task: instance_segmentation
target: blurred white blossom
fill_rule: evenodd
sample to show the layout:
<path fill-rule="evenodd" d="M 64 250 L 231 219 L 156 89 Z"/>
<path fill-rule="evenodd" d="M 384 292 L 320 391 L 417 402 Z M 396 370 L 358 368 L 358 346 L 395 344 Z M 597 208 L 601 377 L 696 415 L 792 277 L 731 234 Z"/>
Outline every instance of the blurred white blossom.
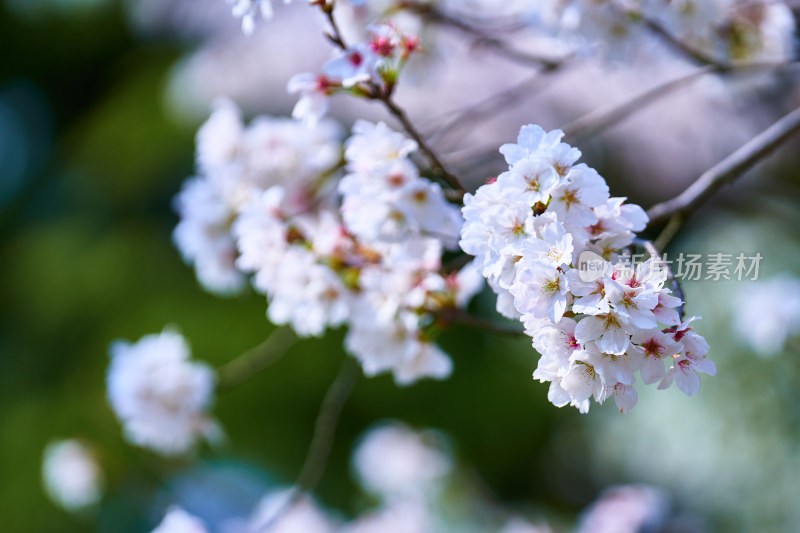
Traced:
<path fill-rule="evenodd" d="M 434 529 L 432 513 L 425 504 L 417 500 L 402 500 L 392 502 L 376 510 L 366 512 L 352 522 L 347 524 L 341 529 L 339 533 L 433 533 L 438 530 Z"/>
<path fill-rule="evenodd" d="M 553 530 L 547 524 L 532 524 L 525 520 L 517 517 L 509 520 L 500 531 L 500 533 L 553 533 Z"/>
<path fill-rule="evenodd" d="M 662 491 L 646 485 L 628 485 L 608 489 L 584 512 L 579 526 L 576 533 L 638 533 L 644 531 L 658 530 L 668 516 L 669 506 L 668 495 Z"/>
<path fill-rule="evenodd" d="M 734 332 L 755 353 L 764 357 L 775 356 L 783 351 L 788 340 L 800 335 L 800 278 L 786 273 L 767 279 L 762 279 L 742 285 L 737 291 L 732 309 L 734 309 Z"/>
<path fill-rule="evenodd" d="M 179 507 L 171 507 L 167 512 L 161 523 L 151 533 L 209 533 L 209 531 L 200 519 L 188 513 Z"/>
<path fill-rule="evenodd" d="M 231 529 L 228 533 L 334 533 L 337 524 L 319 508 L 310 497 L 304 496 L 292 501 L 293 490 L 288 489 L 270 492 L 259 503 L 246 524 L 240 527 Z"/>
<path fill-rule="evenodd" d="M 51 442 L 45 449 L 42 468 L 44 485 L 47 493 L 54 502 L 70 511 L 79 511 L 95 504 L 99 501 L 102 495 L 103 483 L 103 474 L 92 451 L 79 440 L 70 439 Z"/>
<path fill-rule="evenodd" d="M 364 435 L 353 456 L 353 463 L 360 483 L 367 490 L 375 493 L 388 500 L 398 498 L 423 497 L 438 485 L 452 470 L 452 462 L 449 456 L 443 452 L 434 434 L 418 433 L 399 423 L 391 423 L 373 428 Z"/>
<path fill-rule="evenodd" d="M 190 351 L 186 340 L 178 333 L 167 329 L 159 334 L 146 335 L 137 342 L 116 341 L 110 346 L 111 360 L 107 375 L 107 394 L 113 410 L 122 423 L 126 437 L 131 443 L 148 448 L 165 455 L 174 455 L 186 453 L 192 449 L 199 437 L 205 437 L 213 440 L 219 436 L 219 428 L 206 412 L 212 401 L 215 378 L 213 370 L 205 364 L 190 361 Z"/>

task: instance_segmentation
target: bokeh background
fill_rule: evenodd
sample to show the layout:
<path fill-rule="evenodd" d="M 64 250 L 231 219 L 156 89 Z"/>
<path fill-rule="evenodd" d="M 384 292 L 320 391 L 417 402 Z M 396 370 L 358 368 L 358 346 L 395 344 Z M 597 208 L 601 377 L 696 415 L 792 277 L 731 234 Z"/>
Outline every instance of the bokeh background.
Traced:
<path fill-rule="evenodd" d="M 126 444 L 104 394 L 109 342 L 118 338 L 134 340 L 172 323 L 189 339 L 195 357 L 218 366 L 259 343 L 274 329 L 265 319 L 265 301 L 256 294 L 223 299 L 204 293 L 170 241 L 177 219 L 170 204 L 182 181 L 193 173 L 194 134 L 215 95 L 232 95 L 249 113 L 289 114 L 294 101 L 283 89 L 292 73 L 317 69 L 329 52 L 306 5 L 280 9 L 281 24 L 267 25 L 245 39 L 222 0 L 3 0 L 0 4 L 0 340 L 0 508 L 4 532 L 144 532 L 156 525 L 167 502 L 180 501 L 190 512 L 246 511 L 269 483 L 291 483 L 303 462 L 320 402 L 344 357 L 341 331 L 300 343 L 273 367 L 217 399 L 215 411 L 229 438 L 225 447 L 202 450 L 197 461 L 168 461 Z M 530 379 L 538 356 L 527 343 L 460 328 L 445 334 L 442 344 L 456 362 L 451 379 L 398 388 L 388 376 L 360 381 L 345 408 L 328 469 L 317 494 L 321 503 L 346 515 L 371 504 L 351 479 L 350 454 L 358 435 L 377 421 L 398 418 L 415 427 L 440 429 L 447 435 L 463 482 L 450 490 L 454 502 L 470 491 L 526 514 L 568 526 L 604 488 L 621 483 L 648 483 L 666 491 L 675 517 L 673 531 L 800 531 L 800 343 L 790 339 L 782 353 L 769 358 L 756 356 L 743 342 L 735 322 L 743 282 L 699 281 L 685 283 L 688 313 L 706 317 L 696 328 L 709 340 L 720 374 L 704 380 L 701 395 L 687 399 L 678 390 L 644 392 L 634 412 L 623 417 L 609 404 L 582 415 L 546 402 L 547 387 Z M 703 170 L 800 102 L 793 71 L 776 74 L 704 80 L 653 105 L 583 146 L 586 161 L 603 172 L 614 194 L 647 206 L 676 194 Z M 475 185 L 502 168 L 499 155 L 473 165 L 471 157 L 513 139 L 520 125 L 530 121 L 557 128 L 593 109 L 619 101 L 692 68 L 667 56 L 661 60 L 578 66 L 439 136 L 437 146 Z M 761 277 L 787 272 L 800 276 L 798 141 L 794 141 L 688 221 L 670 252 L 762 253 Z M 527 79 L 531 71 L 468 45 L 460 35 L 441 33 L 437 50 L 410 67 L 397 96 L 425 132 L 435 131 L 459 109 Z M 108 481 L 101 507 L 76 517 L 56 507 L 46 497 L 41 484 L 41 453 L 51 439 L 82 437 L 96 449 Z M 334 99 L 334 115 L 348 125 L 357 116 L 386 119 L 377 106 Z M 476 312 L 492 316 L 492 295 L 483 293 L 473 305 Z"/>

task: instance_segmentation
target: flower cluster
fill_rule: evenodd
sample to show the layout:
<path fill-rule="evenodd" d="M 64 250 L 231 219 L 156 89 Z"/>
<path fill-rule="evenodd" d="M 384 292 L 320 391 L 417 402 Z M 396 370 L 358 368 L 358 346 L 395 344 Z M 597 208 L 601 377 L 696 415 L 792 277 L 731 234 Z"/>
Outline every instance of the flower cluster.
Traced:
<path fill-rule="evenodd" d="M 341 42 L 343 49 L 324 64 L 321 74 L 301 73 L 294 76 L 289 80 L 287 88 L 290 93 L 298 93 L 300 98 L 293 111 L 293 116 L 312 125 L 327 112 L 328 96 L 336 92 L 350 92 L 357 95 L 375 97 L 379 94 L 390 94 L 403 67 L 410 56 L 419 49 L 419 41 L 416 36 L 406 34 L 389 21 L 369 26 L 369 39 L 344 48 L 345 44 Z"/>
<path fill-rule="evenodd" d="M 435 236 L 448 248 L 456 248 L 461 224 L 461 216 L 457 208 L 447 201 L 439 185 L 421 177 L 417 168 L 407 156 L 417 149 L 417 144 L 403 135 L 392 131 L 383 123 L 375 125 L 364 121 L 358 121 L 353 128 L 354 134 L 347 143 L 345 154 L 349 172 L 338 185 L 342 198 L 342 215 L 346 228 L 362 242 L 372 245 L 380 243 L 396 243 L 428 236 Z"/>
<path fill-rule="evenodd" d="M 107 376 L 109 401 L 115 413 L 123 423 L 126 437 L 134 444 L 150 448 L 164 455 L 175 455 L 185 453 L 193 447 L 200 436 L 212 440 L 217 439 L 220 431 L 216 424 L 206 413 L 213 396 L 215 377 L 213 370 L 204 364 L 190 361 L 190 351 L 185 339 L 174 331 L 166 330 L 159 334 L 147 335 L 134 344 L 119 340 L 111 345 L 111 361 Z"/>
<path fill-rule="evenodd" d="M 685 394 L 696 393 L 700 385 L 696 372 L 716 373 L 712 362 L 705 357 L 709 345 L 688 326 L 691 321 L 681 322 L 677 309 L 682 303 L 665 285 L 668 273 L 654 258 L 635 266 L 625 265 L 621 251 L 633 242 L 635 232 L 644 228 L 648 218 L 639 206 L 624 203 L 624 198 L 610 197 L 606 181 L 593 169 L 577 161 L 582 153 L 562 141 L 562 131 L 545 132 L 540 126 L 528 125 L 521 129 L 517 143 L 500 147 L 510 169 L 465 198 L 461 248 L 475 257 L 493 290 L 498 294 L 498 312 L 521 321 L 542 356 L 533 377 L 552 383 L 548 397 L 557 406 L 571 404 L 587 412 L 591 396 L 600 403 L 612 394 L 620 411 L 627 411 L 637 403 L 634 372 L 639 371 L 642 382 L 667 387 L 674 381 Z M 672 364 L 666 372 L 665 360 Z"/>
<path fill-rule="evenodd" d="M 310 130 L 294 120 L 261 116 L 245 127 L 239 110 L 232 101 L 218 100 L 211 118 L 199 129 L 197 137 L 197 176 L 187 180 L 174 203 L 181 219 L 172 236 L 186 261 L 194 265 L 199 280 L 206 289 L 219 294 L 235 293 L 244 287 L 245 277 L 236 267 L 237 250 L 231 227 L 238 213 L 268 188 L 278 185 L 283 188 L 282 209 L 291 212 L 306 210 L 325 193 L 329 175 L 341 159 L 340 129 L 334 122 L 322 122 Z"/>
<path fill-rule="evenodd" d="M 268 316 L 275 324 L 290 324 L 300 336 L 321 335 L 327 328 L 349 324 L 345 347 L 358 358 L 368 376 L 391 371 L 398 383 L 410 383 L 421 377 L 446 377 L 451 373 L 451 360 L 433 343 L 439 313 L 463 306 L 482 285 L 482 278 L 471 264 L 455 272 L 444 271 L 441 260 L 444 249 L 457 244 L 461 218 L 457 208 L 448 204 L 440 187 L 422 178 L 409 157 L 417 144 L 382 124 L 358 123 L 345 146 L 346 176 L 339 181 L 338 167 L 342 149 L 331 123 L 321 122 L 308 131 L 298 122 L 259 117 L 245 128 L 233 103 L 222 102 L 198 135 L 199 178 L 191 178 L 177 199 L 181 220 L 174 235 L 186 258 L 195 262 L 199 279 L 212 289 L 226 289 L 228 285 L 214 280 L 236 280 L 238 288 L 250 274 L 254 288 L 269 298 Z"/>

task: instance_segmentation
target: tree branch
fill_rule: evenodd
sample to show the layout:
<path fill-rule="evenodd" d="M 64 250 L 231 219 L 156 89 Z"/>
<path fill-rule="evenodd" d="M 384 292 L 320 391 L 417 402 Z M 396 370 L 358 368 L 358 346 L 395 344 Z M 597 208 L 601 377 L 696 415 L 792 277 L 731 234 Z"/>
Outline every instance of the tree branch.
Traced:
<path fill-rule="evenodd" d="M 800 129 L 800 107 L 785 116 L 730 155 L 705 172 L 681 194 L 670 200 L 654 205 L 647 213 L 650 220 L 648 227 L 661 223 L 676 215 L 686 216 L 707 200 L 723 186 L 732 182 L 778 147 Z"/>
<path fill-rule="evenodd" d="M 258 373 L 276 362 L 297 342 L 298 338 L 292 329 L 288 326 L 282 326 L 273 331 L 265 341 L 234 359 L 217 370 L 218 378 L 217 392 L 225 392 L 248 380 Z"/>
<path fill-rule="evenodd" d="M 312 439 L 305 459 L 299 474 L 287 500 L 261 529 L 261 533 L 267 533 L 301 499 L 303 495 L 314 491 L 319 483 L 326 469 L 328 458 L 334 442 L 336 429 L 344 406 L 361 374 L 357 363 L 352 357 L 346 356 L 342 366 L 334 380 L 327 390 L 322 402 L 315 423 Z"/>

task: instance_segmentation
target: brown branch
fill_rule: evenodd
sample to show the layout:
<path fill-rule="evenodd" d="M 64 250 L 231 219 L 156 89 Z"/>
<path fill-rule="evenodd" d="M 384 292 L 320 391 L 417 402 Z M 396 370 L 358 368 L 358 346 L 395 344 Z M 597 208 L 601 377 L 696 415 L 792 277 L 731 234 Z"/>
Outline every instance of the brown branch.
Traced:
<path fill-rule="evenodd" d="M 259 345 L 247 351 L 217 370 L 218 376 L 217 392 L 225 392 L 248 380 L 258 373 L 276 362 L 297 342 L 298 338 L 292 329 L 288 326 L 282 326 L 272 332 L 266 340 Z"/>
<path fill-rule="evenodd" d="M 446 325 L 453 324 L 461 325 L 505 336 L 519 337 L 525 335 L 524 331 L 518 328 L 513 326 L 495 322 L 473 315 L 467 313 L 457 309 L 445 309 L 438 313 L 438 318 L 443 321 Z"/>
<path fill-rule="evenodd" d="M 360 374 L 359 366 L 352 357 L 346 356 L 342 366 L 334 380 L 327 390 L 322 402 L 314 426 L 314 430 L 308 452 L 295 483 L 286 502 L 275 513 L 259 531 L 266 533 L 288 512 L 300 501 L 304 494 L 313 492 L 317 487 L 326 469 L 328 458 L 334 442 L 336 429 L 344 406 L 352 391 Z"/>
<path fill-rule="evenodd" d="M 723 186 L 732 182 L 773 151 L 800 129 L 800 107 L 780 119 L 771 126 L 704 173 L 682 193 L 673 199 L 657 204 L 649 209 L 647 213 L 650 220 L 648 227 L 664 222 L 675 216 L 686 216 L 707 200 Z"/>

